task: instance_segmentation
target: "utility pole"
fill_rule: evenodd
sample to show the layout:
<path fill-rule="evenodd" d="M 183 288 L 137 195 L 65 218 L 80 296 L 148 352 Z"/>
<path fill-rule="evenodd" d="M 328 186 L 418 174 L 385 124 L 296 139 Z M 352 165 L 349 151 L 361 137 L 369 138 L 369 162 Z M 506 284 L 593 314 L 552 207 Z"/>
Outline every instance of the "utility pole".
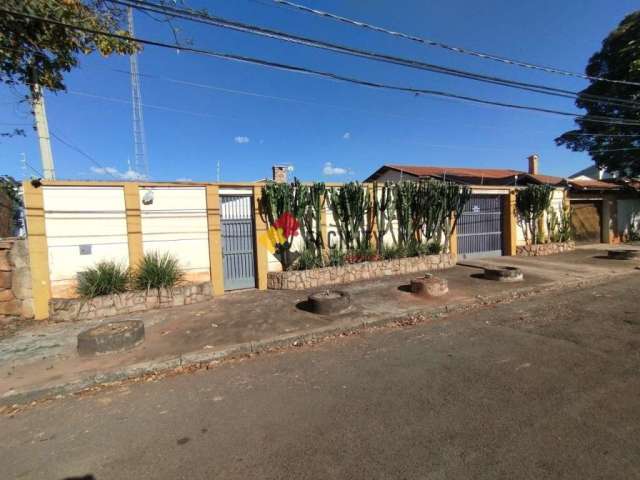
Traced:
<path fill-rule="evenodd" d="M 42 164 L 44 178 L 50 180 L 55 178 L 55 172 L 52 152 L 49 132 L 47 119 L 43 94 L 40 85 L 36 83 L 32 86 L 33 108 L 39 142 Z"/>

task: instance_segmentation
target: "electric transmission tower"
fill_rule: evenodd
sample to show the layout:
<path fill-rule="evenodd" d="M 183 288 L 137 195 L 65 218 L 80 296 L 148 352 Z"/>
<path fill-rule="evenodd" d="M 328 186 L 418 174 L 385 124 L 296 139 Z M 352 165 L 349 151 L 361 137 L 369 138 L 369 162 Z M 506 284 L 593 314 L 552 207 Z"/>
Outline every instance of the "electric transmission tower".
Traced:
<path fill-rule="evenodd" d="M 131 84 L 132 108 L 133 134 L 134 138 L 134 156 L 133 169 L 147 178 L 149 177 L 149 169 L 147 157 L 147 152 L 145 136 L 140 83 L 138 69 L 137 53 L 135 52 L 130 55 Z M 128 6 L 128 26 L 129 34 L 133 37 L 135 36 L 134 27 L 133 8 Z"/>

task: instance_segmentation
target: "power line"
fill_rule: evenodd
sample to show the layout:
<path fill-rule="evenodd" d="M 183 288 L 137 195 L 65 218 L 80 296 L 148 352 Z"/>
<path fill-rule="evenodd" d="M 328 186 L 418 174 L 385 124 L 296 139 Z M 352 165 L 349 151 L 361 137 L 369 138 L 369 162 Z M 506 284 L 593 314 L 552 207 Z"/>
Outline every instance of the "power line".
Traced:
<path fill-rule="evenodd" d="M 41 21 L 85 32 L 137 43 L 176 50 L 177 49 L 187 52 L 220 59 L 229 60 L 272 68 L 285 71 L 316 76 L 342 82 L 350 83 L 377 89 L 384 89 L 409 93 L 417 96 L 426 95 L 456 99 L 469 102 L 527 111 L 532 111 L 576 118 L 589 122 L 635 126 L 640 126 L 640 121 L 628 119 L 603 116 L 593 116 L 587 117 L 574 113 L 546 108 L 529 106 L 488 100 L 443 91 L 391 85 L 339 75 L 330 72 L 322 71 L 240 55 L 212 51 L 162 42 L 97 30 L 85 27 L 73 25 L 55 20 L 0 8 L 0 12 L 3 12 L 34 20 Z"/>
<path fill-rule="evenodd" d="M 413 120 L 428 121 L 434 121 L 431 119 L 374 110 L 360 109 L 334 104 L 303 99 L 291 97 L 286 97 L 266 94 L 245 90 L 233 89 L 207 84 L 177 79 L 161 75 L 149 74 L 139 74 L 141 77 L 146 78 L 164 81 L 171 83 L 227 93 L 287 102 L 294 103 L 327 107 L 347 111 L 387 116 L 395 118 L 405 118 Z M 499 127 L 473 124 L 465 124 L 477 128 L 488 128 L 495 129 Z M 116 69 L 109 69 L 118 73 L 129 75 L 128 71 Z M 536 133 L 545 133 L 540 131 L 536 131 Z"/>
<path fill-rule="evenodd" d="M 43 178 L 44 176 L 41 171 L 40 171 L 31 165 L 26 159 L 26 156 L 23 152 L 23 158 L 22 156 L 21 162 L 28 167 L 40 177 L 38 178 Z"/>
<path fill-rule="evenodd" d="M 119 179 L 110 172 L 108 168 L 104 167 L 103 165 L 90 155 L 78 147 L 63 139 L 54 132 L 50 130 L 50 135 L 56 139 L 63 144 L 85 157 L 110 176 L 115 179 Z"/>
<path fill-rule="evenodd" d="M 640 139 L 640 133 L 638 134 L 611 134 L 603 133 L 599 134 L 587 133 L 576 133 L 568 132 L 564 135 L 579 136 L 602 137 L 635 137 L 639 139 Z"/>
<path fill-rule="evenodd" d="M 295 103 L 315 105 L 365 113 L 385 115 L 400 118 L 416 119 L 416 117 L 377 111 L 350 108 L 339 105 L 313 101 L 296 98 L 271 95 L 244 90 L 226 88 L 210 84 L 206 84 L 178 79 L 162 75 L 150 74 L 139 74 L 141 77 L 159 80 L 180 85 L 189 86 L 228 93 Z M 570 135 L 577 136 L 612 137 L 635 137 L 640 138 L 640 134 L 614 134 L 600 133 L 596 134 L 582 133 L 574 133 Z M 129 71 L 117 69 L 108 69 L 114 72 L 129 75 Z M 429 119 L 418 118 L 419 120 L 424 121 Z M 482 127 L 474 124 L 473 127 Z M 536 133 L 545 133 L 539 131 Z"/>
<path fill-rule="evenodd" d="M 599 150 L 589 151 L 589 153 L 602 153 L 618 151 L 640 150 L 640 147 L 629 147 L 625 148 L 621 148 L 605 149 Z"/>
<path fill-rule="evenodd" d="M 27 123 L 20 123 L 4 122 L 0 122 L 0 125 L 11 126 L 33 126 L 33 124 Z"/>
<path fill-rule="evenodd" d="M 142 0 L 108 0 L 112 3 L 149 11 L 187 20 L 279 40 L 338 53 L 407 67 L 462 78 L 543 94 L 574 99 L 578 98 L 578 92 L 538 84 L 516 81 L 443 66 L 395 56 L 373 52 L 313 39 L 275 30 L 213 16 L 203 12 L 157 4 Z M 640 105 L 630 100 L 587 94 L 580 95 L 582 101 L 593 103 L 606 103 L 626 108 L 639 109 Z"/>
<path fill-rule="evenodd" d="M 176 113 L 186 114 L 208 118 L 228 119 L 229 117 L 201 112 L 196 112 L 188 110 L 177 109 L 169 107 L 154 104 L 142 103 L 143 107 L 165 111 Z M 72 90 L 68 90 L 67 93 L 78 96 L 82 96 L 92 98 L 108 101 L 116 103 L 131 104 L 131 100 L 114 97 L 105 96 Z"/>
<path fill-rule="evenodd" d="M 425 45 L 438 47 L 455 53 L 464 54 L 484 59 L 550 73 L 596 81 L 600 81 L 612 83 L 636 86 L 640 86 L 640 83 L 631 81 L 610 79 L 602 77 L 588 75 L 557 68 L 532 63 L 469 49 L 450 45 L 437 41 L 413 35 L 391 30 L 360 21 L 351 19 L 328 12 L 315 9 L 286 0 L 271 0 L 277 4 L 289 6 L 304 12 L 335 20 L 359 27 L 372 30 L 389 35 L 402 38 Z"/>

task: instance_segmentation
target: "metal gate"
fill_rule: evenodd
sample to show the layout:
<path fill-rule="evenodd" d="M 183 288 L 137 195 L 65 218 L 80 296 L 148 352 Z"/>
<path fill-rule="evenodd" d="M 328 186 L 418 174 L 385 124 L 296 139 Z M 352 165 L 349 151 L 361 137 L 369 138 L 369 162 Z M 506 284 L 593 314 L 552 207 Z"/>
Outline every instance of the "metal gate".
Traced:
<path fill-rule="evenodd" d="M 220 195 L 221 213 L 221 227 L 224 285 L 224 290 L 230 290 L 255 287 L 254 239 L 251 196 Z"/>
<path fill-rule="evenodd" d="M 503 226 L 502 211 L 502 195 L 472 195 L 465 207 L 457 225 L 458 247 L 458 255 L 463 258 L 498 256 L 502 255 L 502 230 Z"/>

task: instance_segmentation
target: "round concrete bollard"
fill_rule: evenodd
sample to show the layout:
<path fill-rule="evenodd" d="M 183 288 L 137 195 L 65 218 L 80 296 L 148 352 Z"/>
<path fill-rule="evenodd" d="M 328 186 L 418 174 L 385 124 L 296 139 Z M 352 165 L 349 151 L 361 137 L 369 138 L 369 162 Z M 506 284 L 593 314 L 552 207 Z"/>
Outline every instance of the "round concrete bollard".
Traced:
<path fill-rule="evenodd" d="M 523 272 L 519 269 L 515 267 L 505 266 L 494 266 L 484 268 L 484 277 L 490 280 L 506 282 L 513 282 L 522 281 L 524 278 Z"/>
<path fill-rule="evenodd" d="M 327 290 L 309 295 L 308 302 L 309 311 L 318 314 L 327 315 L 337 313 L 339 313 L 349 307 L 351 298 L 347 292 L 330 290 Z"/>
<path fill-rule="evenodd" d="M 139 320 L 128 320 L 130 321 L 111 322 L 86 330 L 80 333 L 77 338 L 77 346 L 79 355 L 89 355 L 119 351 L 134 347 L 143 341 L 145 333 L 144 328 L 144 323 Z"/>
<path fill-rule="evenodd" d="M 622 249 L 616 249 L 608 250 L 608 255 L 607 255 L 609 259 L 622 260 L 627 260 L 640 259 L 640 249 L 620 248 Z"/>
<path fill-rule="evenodd" d="M 428 298 L 442 296 L 448 292 L 448 284 L 447 280 L 433 276 L 432 274 L 426 274 L 425 276 L 412 279 L 410 283 L 411 287 L 411 292 L 417 296 Z"/>

